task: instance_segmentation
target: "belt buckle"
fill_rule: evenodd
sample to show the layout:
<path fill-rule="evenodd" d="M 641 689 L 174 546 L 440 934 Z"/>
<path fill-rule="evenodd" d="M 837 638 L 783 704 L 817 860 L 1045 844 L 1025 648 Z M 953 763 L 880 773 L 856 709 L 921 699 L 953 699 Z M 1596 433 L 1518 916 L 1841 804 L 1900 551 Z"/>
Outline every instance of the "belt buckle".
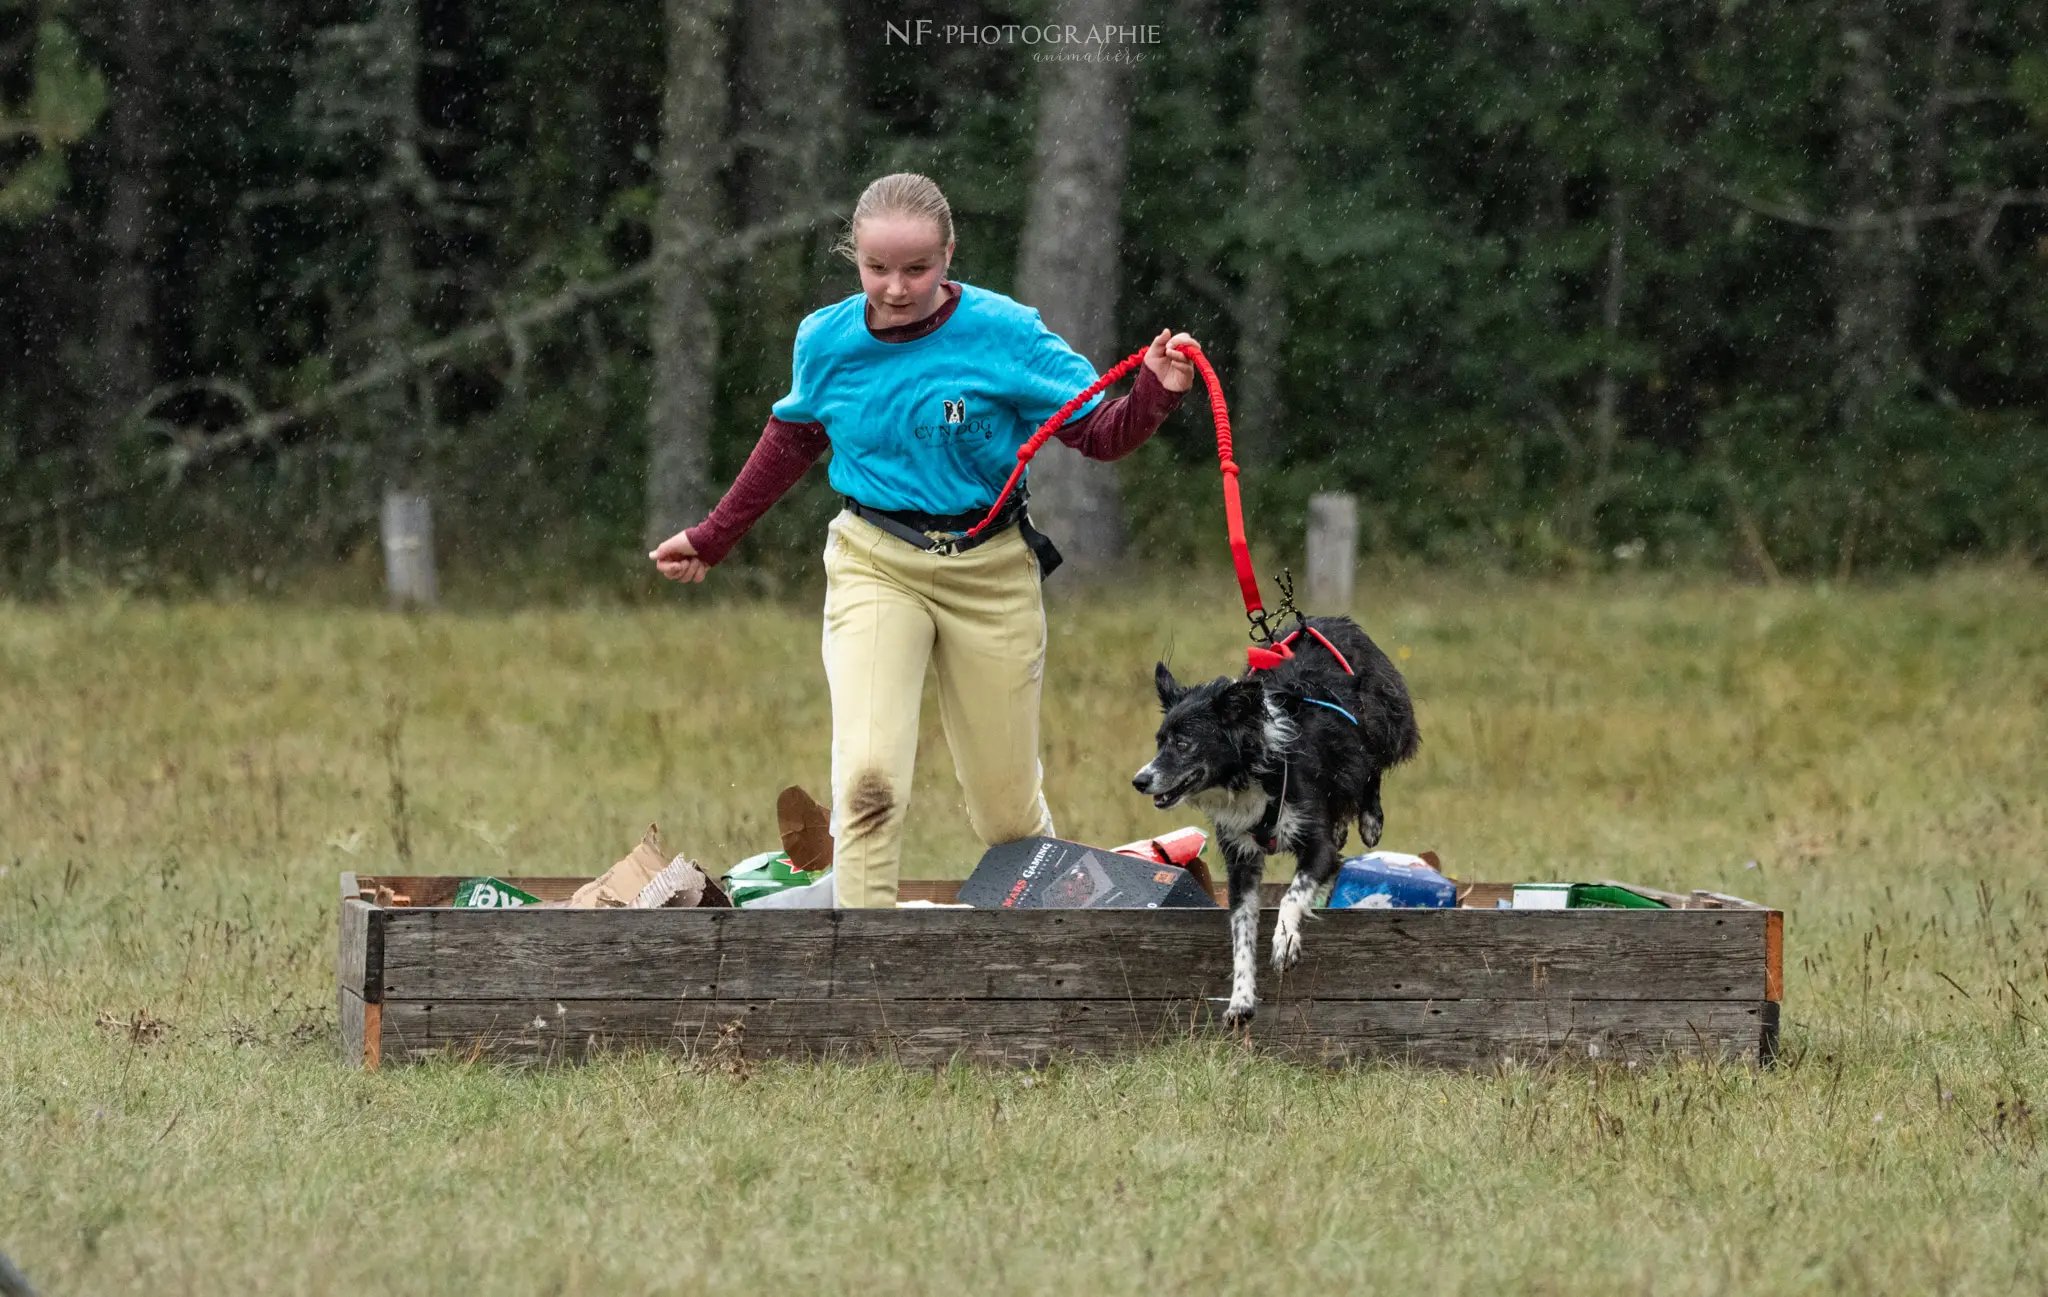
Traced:
<path fill-rule="evenodd" d="M 941 532 L 925 532 L 926 537 L 932 541 L 931 552 L 941 557 L 956 557 L 962 552 L 960 546 L 968 537 L 963 534 L 952 534 Z"/>

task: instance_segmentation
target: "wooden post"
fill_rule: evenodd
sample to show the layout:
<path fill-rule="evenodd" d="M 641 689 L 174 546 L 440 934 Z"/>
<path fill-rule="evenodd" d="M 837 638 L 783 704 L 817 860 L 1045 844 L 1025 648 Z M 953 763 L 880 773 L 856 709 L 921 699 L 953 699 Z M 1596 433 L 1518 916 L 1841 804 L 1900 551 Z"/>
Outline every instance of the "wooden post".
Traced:
<path fill-rule="evenodd" d="M 1306 610 L 1316 615 L 1348 615 L 1352 607 L 1358 528 L 1356 496 L 1346 493 L 1316 493 L 1309 500 L 1306 551 Z"/>
<path fill-rule="evenodd" d="M 437 594 L 430 501 L 426 494 L 392 489 L 387 491 L 382 505 L 381 530 L 389 598 L 395 608 L 435 606 Z"/>

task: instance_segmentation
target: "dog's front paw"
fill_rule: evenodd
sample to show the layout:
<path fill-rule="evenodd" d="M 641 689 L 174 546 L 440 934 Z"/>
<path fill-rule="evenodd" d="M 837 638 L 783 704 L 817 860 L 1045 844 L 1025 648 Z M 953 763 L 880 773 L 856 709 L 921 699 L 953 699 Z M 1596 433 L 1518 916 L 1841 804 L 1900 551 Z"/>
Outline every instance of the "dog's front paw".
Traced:
<path fill-rule="evenodd" d="M 1224 1022 L 1227 1028 L 1235 1029 L 1248 1028 L 1255 1017 L 1257 1005 L 1255 1001 L 1239 1001 L 1233 1000 L 1227 1006 L 1224 1015 Z"/>
<path fill-rule="evenodd" d="M 1302 940 L 1298 926 L 1288 923 L 1283 919 L 1274 932 L 1271 957 L 1272 967 L 1277 971 L 1284 972 L 1292 968 L 1299 962 Z"/>
<path fill-rule="evenodd" d="M 1375 849 L 1380 842 L 1383 830 L 1383 820 L 1378 816 L 1367 814 L 1359 817 L 1358 825 L 1363 846 L 1369 851 Z"/>

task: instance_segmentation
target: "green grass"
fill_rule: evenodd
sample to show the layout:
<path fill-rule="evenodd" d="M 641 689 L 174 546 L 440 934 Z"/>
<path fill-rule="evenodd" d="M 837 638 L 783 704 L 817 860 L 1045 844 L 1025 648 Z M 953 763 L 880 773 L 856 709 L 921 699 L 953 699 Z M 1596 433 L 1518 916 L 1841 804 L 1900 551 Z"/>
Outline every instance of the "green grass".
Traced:
<path fill-rule="evenodd" d="M 786 781 L 825 787 L 827 721 L 814 609 L 690 602 L 673 610 L 398 616 L 281 604 L 0 606 L 0 1246 L 51 1294 L 219 1292 L 1063 1291 L 2006 1292 L 2048 1288 L 2048 929 L 2048 582 L 2020 571 L 1972 570 L 1890 587 L 1841 589 L 1642 583 L 1492 585 L 1405 575 L 1375 587 L 1360 614 L 1410 675 L 1426 740 L 1420 761 L 1389 779 L 1389 847 L 1438 849 L 1452 873 L 1486 879 L 1605 876 L 1730 891 L 1786 908 L 1787 1056 L 1781 1067 L 1524 1068 L 1474 1076 L 1387 1065 L 1325 1074 L 1205 1042 L 1029 1073 L 758 1065 L 746 1073 L 647 1056 L 525 1074 L 451 1063 L 362 1075 L 336 1065 L 331 975 L 337 869 L 392 870 L 401 838 L 419 872 L 596 872 L 657 819 L 671 843 L 715 864 L 773 845 L 773 794 Z M 1047 709 L 1049 792 L 1063 832 L 1108 841 L 1180 823 L 1129 792 L 1126 777 L 1150 752 L 1149 664 L 1169 648 L 1184 676 L 1241 662 L 1226 579 L 1119 601 L 1055 607 Z M 911 875 L 962 874 L 975 856 L 930 705 L 907 854 Z"/>

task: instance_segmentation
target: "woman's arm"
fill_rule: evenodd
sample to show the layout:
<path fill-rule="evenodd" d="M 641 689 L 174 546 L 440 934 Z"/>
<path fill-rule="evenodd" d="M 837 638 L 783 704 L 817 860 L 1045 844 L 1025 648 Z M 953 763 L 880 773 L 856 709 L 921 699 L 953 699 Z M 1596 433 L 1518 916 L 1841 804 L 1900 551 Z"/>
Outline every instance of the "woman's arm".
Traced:
<path fill-rule="evenodd" d="M 830 444 L 823 423 L 791 423 L 771 416 L 740 474 L 705 521 L 685 531 L 700 558 L 708 564 L 717 564 L 770 507 L 784 496 L 827 449 Z"/>
<path fill-rule="evenodd" d="M 1193 364 L 1171 348 L 1195 341 L 1186 333 L 1171 335 L 1164 329 L 1151 343 L 1132 392 L 1123 397 L 1099 403 L 1092 411 L 1062 427 L 1055 435 L 1063 442 L 1093 460 L 1114 460 L 1129 454 L 1152 435 L 1193 384 Z"/>
<path fill-rule="evenodd" d="M 794 423 L 771 417 L 744 467 L 707 519 L 663 543 L 651 554 L 664 575 L 683 580 L 701 579 L 701 569 L 717 564 L 766 511 L 794 486 L 830 445 L 823 423 Z"/>
<path fill-rule="evenodd" d="M 1149 368 L 1141 369 L 1131 393 L 1099 404 L 1092 411 L 1057 430 L 1057 438 L 1092 460 L 1113 461 L 1132 452 L 1156 431 L 1168 414 L 1179 406 L 1183 393 L 1168 391 Z"/>

